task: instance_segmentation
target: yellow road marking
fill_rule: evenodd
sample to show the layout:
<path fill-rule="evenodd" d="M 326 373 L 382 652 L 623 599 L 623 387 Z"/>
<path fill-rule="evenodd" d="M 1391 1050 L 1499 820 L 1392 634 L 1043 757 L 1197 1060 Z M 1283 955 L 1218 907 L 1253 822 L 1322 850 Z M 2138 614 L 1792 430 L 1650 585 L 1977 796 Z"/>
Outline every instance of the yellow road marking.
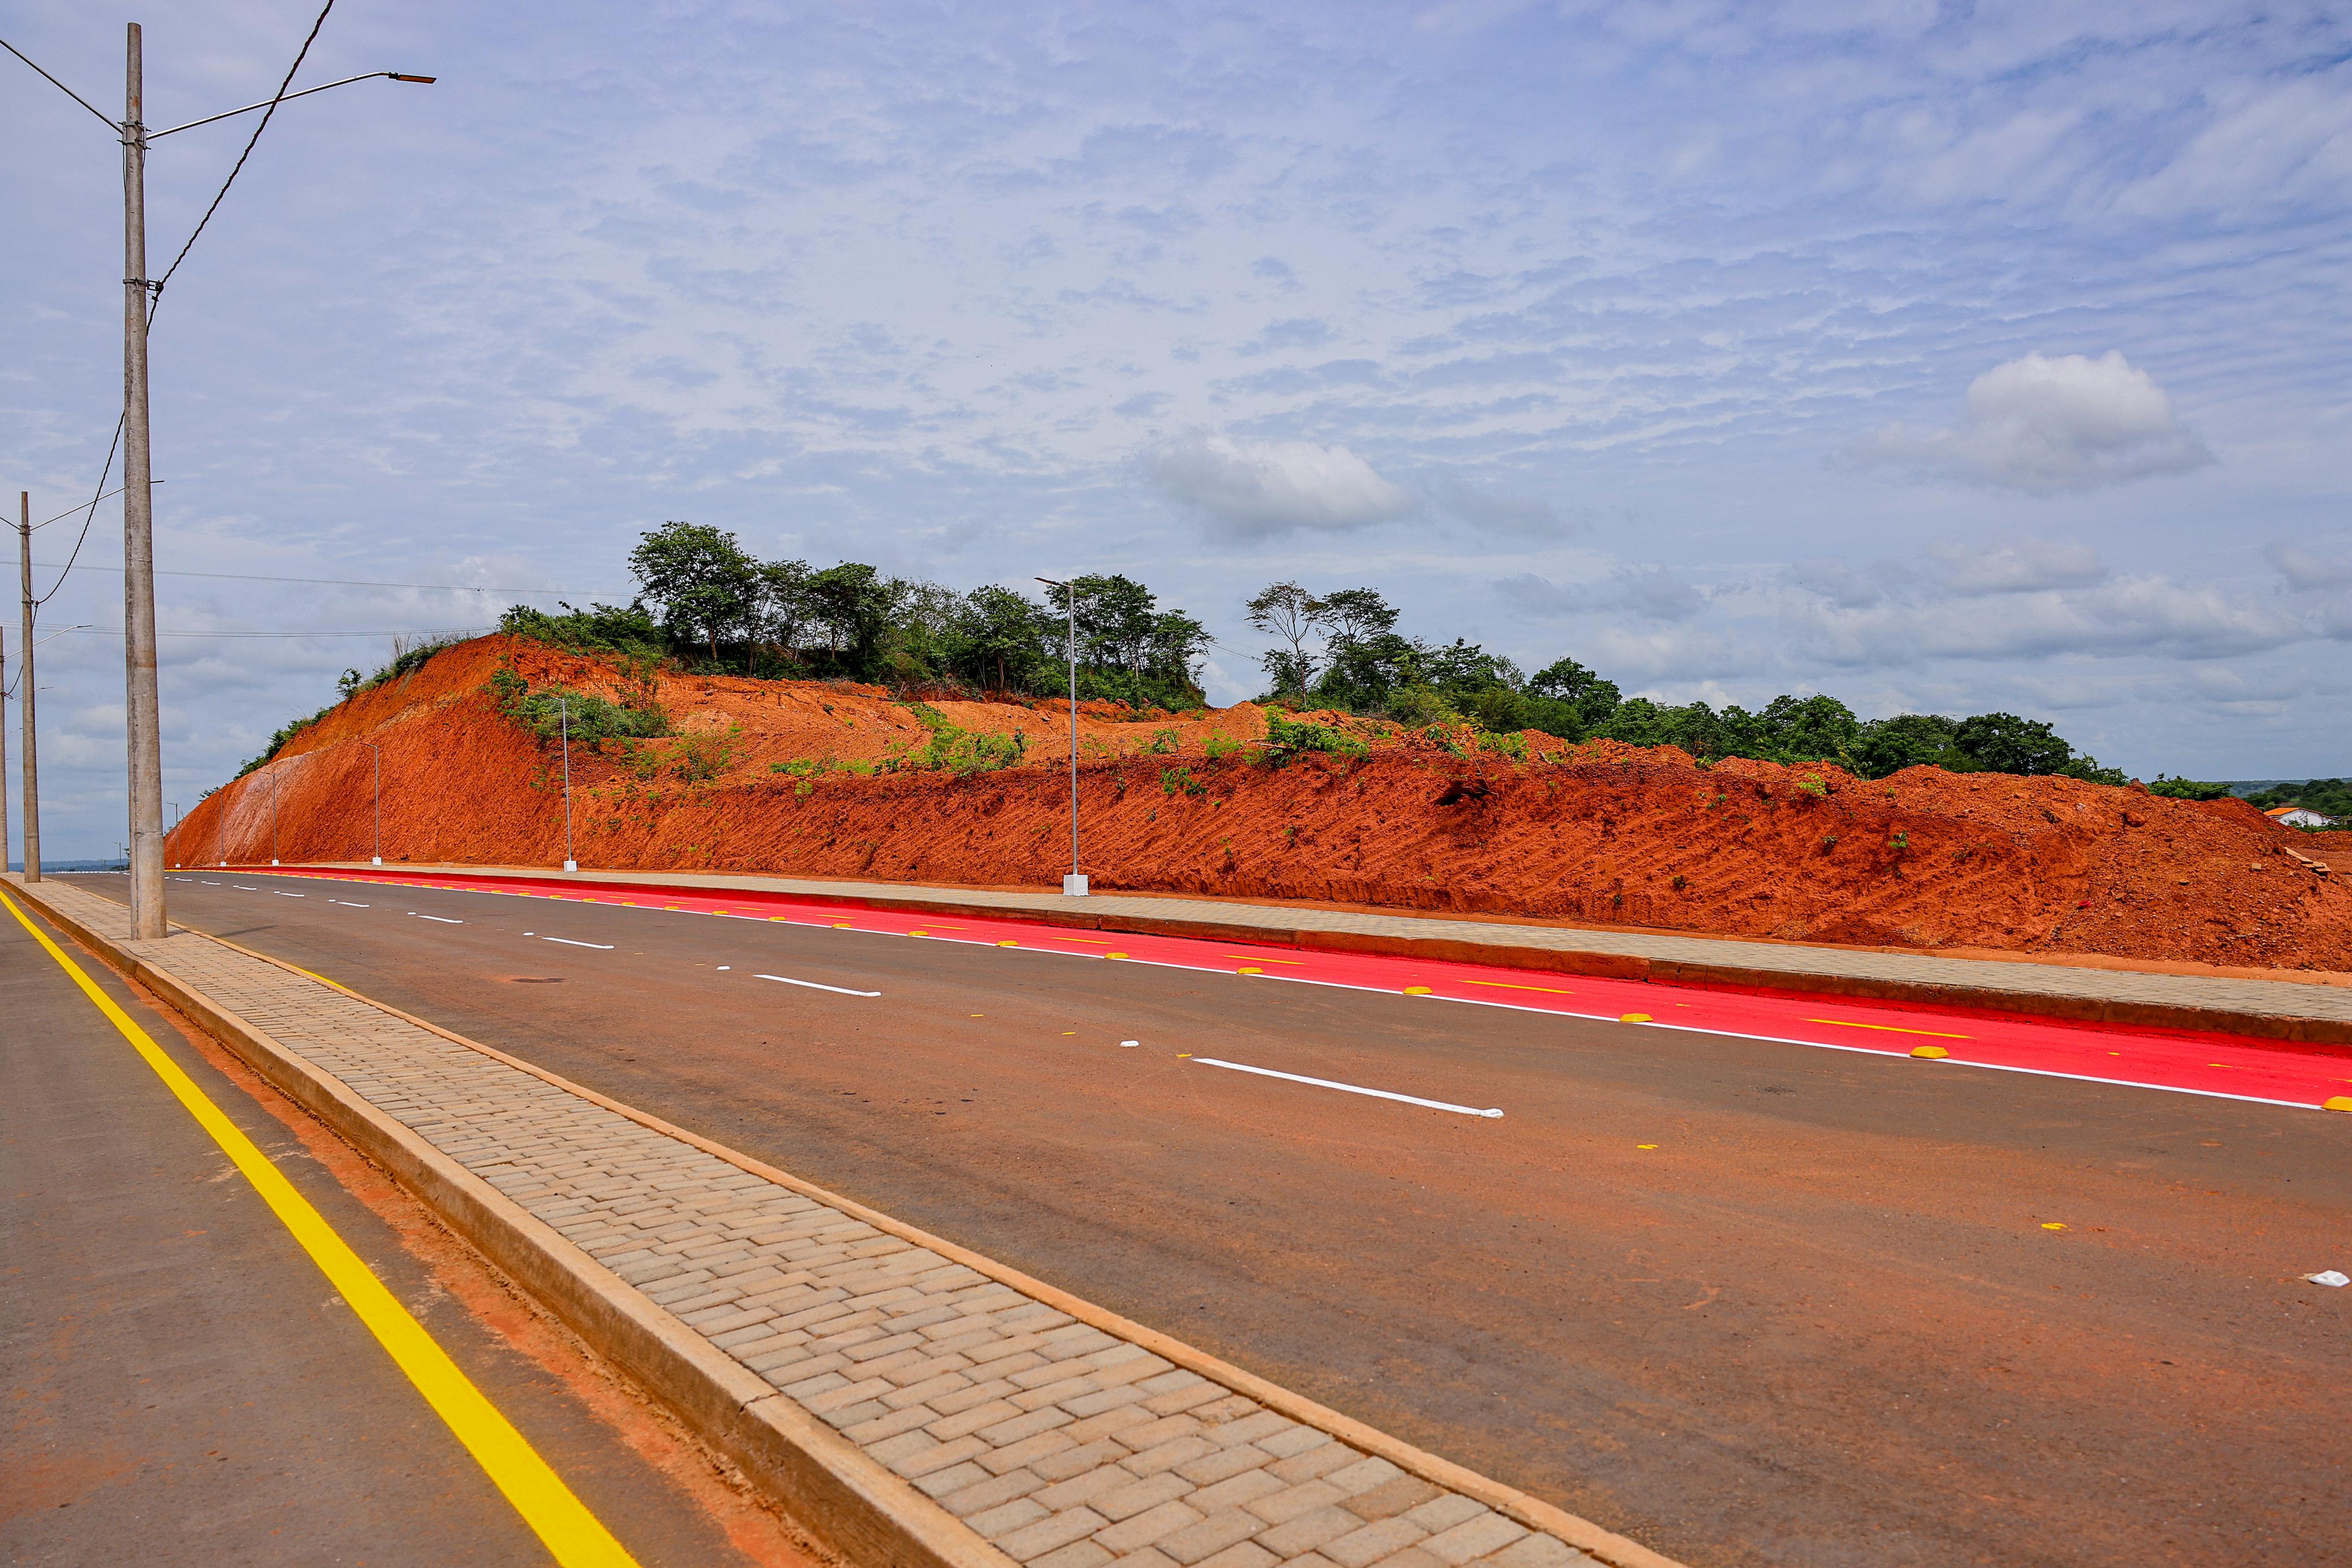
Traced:
<path fill-rule="evenodd" d="M 1276 958 L 1227 953 L 1224 956 L 1234 959 L 1247 959 L 1251 962 L 1281 964 L 1292 967 L 1304 967 L 1303 961 L 1284 960 Z"/>
<path fill-rule="evenodd" d="M 353 994 L 339 983 L 299 966 L 289 966 L 305 975 L 346 994 Z"/>
<path fill-rule="evenodd" d="M 1846 1020 L 1823 1019 L 1809 1019 L 1804 1021 L 1840 1027 L 1851 1027 L 1889 1032 L 1898 1032 L 1943 1039 L 1964 1040 L 1972 1038 L 1963 1034 L 1927 1030 Z"/>
<path fill-rule="evenodd" d="M 1102 939 L 1093 939 L 1065 936 L 1054 935 L 1051 939 L 1100 946 L 1108 946 L 1107 942 Z"/>
<path fill-rule="evenodd" d="M 635 1561 L 289 1180 L 153 1040 L 2 892 L 0 902 L 63 968 L 234 1163 L 378 1341 L 564 1568 L 635 1568 Z"/>
<path fill-rule="evenodd" d="M 1566 995 L 1576 994 L 1566 988 L 1512 983 L 1464 980 L 1463 984 L 1497 988 L 1507 988 Z"/>

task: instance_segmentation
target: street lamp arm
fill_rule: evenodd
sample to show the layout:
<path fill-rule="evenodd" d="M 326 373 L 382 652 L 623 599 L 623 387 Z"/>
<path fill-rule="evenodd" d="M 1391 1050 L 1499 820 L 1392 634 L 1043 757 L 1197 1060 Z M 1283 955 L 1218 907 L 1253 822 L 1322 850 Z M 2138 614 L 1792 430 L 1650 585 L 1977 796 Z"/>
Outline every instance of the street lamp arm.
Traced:
<path fill-rule="evenodd" d="M 436 78 L 385 70 L 367 73 L 338 80 L 268 100 L 264 100 L 162 131 L 149 132 L 147 138 L 149 142 L 166 135 L 212 123 L 344 85 L 380 78 L 426 85 L 436 81 Z"/>

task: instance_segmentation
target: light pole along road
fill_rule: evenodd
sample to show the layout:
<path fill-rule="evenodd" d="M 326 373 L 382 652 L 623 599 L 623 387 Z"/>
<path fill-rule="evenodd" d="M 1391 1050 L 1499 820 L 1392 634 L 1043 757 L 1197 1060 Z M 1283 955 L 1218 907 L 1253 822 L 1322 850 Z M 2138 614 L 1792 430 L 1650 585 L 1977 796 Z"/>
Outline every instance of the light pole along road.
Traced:
<path fill-rule="evenodd" d="M 383 863 L 381 850 L 381 751 L 378 744 L 362 740 L 357 743 L 367 747 L 373 753 L 373 847 L 372 852 L 372 863 L 380 867 Z"/>
<path fill-rule="evenodd" d="M 428 85 L 435 78 L 388 71 L 370 72 L 295 92 L 287 90 L 310 47 L 308 39 L 274 97 L 152 132 L 143 120 L 143 30 L 132 22 L 126 29 L 125 111 L 118 123 L 4 39 L 4 47 L 114 131 L 123 149 L 124 256 L 123 267 L 123 404 L 120 436 L 123 455 L 124 621 L 131 843 L 128 849 L 133 927 L 140 939 L 161 939 L 166 933 L 163 881 L 164 827 L 157 677 L 149 383 L 147 341 L 153 306 L 178 261 L 159 279 L 147 277 L 144 165 L 150 145 L 166 136 L 259 110 L 264 117 L 247 147 L 248 153 L 280 103 L 354 82 L 380 78 Z M 241 157 L 212 204 L 215 210 L 245 162 Z"/>
<path fill-rule="evenodd" d="M 1075 648 L 1076 585 L 1041 577 L 1034 580 L 1063 591 L 1067 613 L 1067 652 L 1070 729 L 1071 733 L 1069 764 L 1071 828 L 1071 871 L 1064 880 L 1063 893 L 1069 896 L 1086 896 L 1088 893 L 1087 878 L 1080 870 L 1077 768 L 1079 737 Z"/>

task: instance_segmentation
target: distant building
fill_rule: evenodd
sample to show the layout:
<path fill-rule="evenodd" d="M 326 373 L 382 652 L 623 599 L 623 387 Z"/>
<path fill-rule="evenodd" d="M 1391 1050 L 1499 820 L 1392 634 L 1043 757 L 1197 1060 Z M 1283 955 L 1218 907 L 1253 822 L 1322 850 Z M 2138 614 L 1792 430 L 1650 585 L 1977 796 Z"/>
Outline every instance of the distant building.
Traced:
<path fill-rule="evenodd" d="M 2297 806 L 2284 806 L 2266 810 L 2263 815 L 2285 826 L 2298 828 L 2328 828 L 2336 825 L 2336 819 Z"/>

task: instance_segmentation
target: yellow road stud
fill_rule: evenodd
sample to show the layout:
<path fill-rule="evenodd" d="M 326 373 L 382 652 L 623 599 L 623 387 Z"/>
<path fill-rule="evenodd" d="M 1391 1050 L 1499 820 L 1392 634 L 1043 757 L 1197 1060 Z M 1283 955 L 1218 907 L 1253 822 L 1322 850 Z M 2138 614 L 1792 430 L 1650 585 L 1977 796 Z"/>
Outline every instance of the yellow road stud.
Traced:
<path fill-rule="evenodd" d="M 1946 1048 L 1933 1045 L 1921 1045 L 1912 1048 L 1909 1053 L 1914 1058 L 1928 1060 L 1938 1060 L 1947 1058 L 1949 1053 Z"/>
<path fill-rule="evenodd" d="M 1652 1015 L 1644 1013 L 1632 1012 L 1621 1015 L 1620 1021 L 1626 1023 L 1643 1023 L 1654 1021 Z"/>
<path fill-rule="evenodd" d="M 1402 994 L 1409 996 L 1424 996 L 1433 994 L 1432 988 L 1424 986 L 1413 986 L 1403 988 Z"/>
<path fill-rule="evenodd" d="M 2352 1113 L 2352 1096 L 2338 1095 L 2330 1098 L 2324 1102 L 2322 1108 L 2328 1111 L 2348 1113 Z"/>

